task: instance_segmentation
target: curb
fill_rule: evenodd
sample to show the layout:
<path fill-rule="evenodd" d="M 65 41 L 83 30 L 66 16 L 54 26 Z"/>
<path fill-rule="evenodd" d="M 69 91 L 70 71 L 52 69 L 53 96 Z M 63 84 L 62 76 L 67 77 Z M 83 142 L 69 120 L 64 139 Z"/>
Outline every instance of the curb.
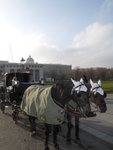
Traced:
<path fill-rule="evenodd" d="M 108 135 L 99 131 L 99 130 L 89 127 L 86 125 L 82 123 L 80 123 L 80 127 L 79 128 L 81 132 L 81 136 L 82 135 L 83 133 L 87 135 L 88 134 L 93 137 L 94 140 L 100 141 L 100 143 L 102 143 L 108 147 L 112 150 L 113 148 L 113 136 Z M 66 137 L 66 132 L 67 128 L 66 124 L 63 124 L 63 129 L 60 135 L 64 137 L 65 139 Z M 82 140 L 82 137 L 80 137 L 83 146 L 86 147 L 87 147 L 87 144 L 83 144 L 83 143 L 87 143 L 84 141 L 84 137 Z M 76 132 L 72 131 L 72 134 L 71 137 L 73 141 L 75 141 L 75 137 L 74 133 Z M 84 148 L 85 150 L 89 148 Z M 73 130 L 75 128 L 71 129 Z"/>
<path fill-rule="evenodd" d="M 107 144 L 109 144 L 109 146 L 113 148 L 113 136 L 108 135 L 97 130 L 93 128 L 87 126 L 81 123 L 80 126 L 80 130 L 81 130 L 90 134 L 102 141 Z"/>
<path fill-rule="evenodd" d="M 104 99 L 109 100 L 113 100 L 113 94 L 107 94 L 107 97 Z"/>

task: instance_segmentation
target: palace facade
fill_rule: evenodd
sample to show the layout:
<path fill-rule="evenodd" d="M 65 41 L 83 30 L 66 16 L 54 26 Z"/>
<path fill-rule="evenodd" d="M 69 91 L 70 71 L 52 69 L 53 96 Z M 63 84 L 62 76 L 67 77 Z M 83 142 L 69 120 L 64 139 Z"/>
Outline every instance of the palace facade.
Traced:
<path fill-rule="evenodd" d="M 67 65 L 53 64 L 40 64 L 34 61 L 34 59 L 30 56 L 25 60 L 22 58 L 20 61 L 20 63 L 11 63 L 7 61 L 0 61 L 0 74 L 3 74 L 13 72 L 29 72 L 31 75 L 31 79 L 29 80 L 34 81 L 38 81 L 43 78 L 46 82 L 46 80 L 51 80 L 53 78 L 50 73 L 51 72 L 53 72 L 53 74 L 60 74 L 62 72 L 67 72 L 71 71 L 72 67 L 71 65 Z"/>

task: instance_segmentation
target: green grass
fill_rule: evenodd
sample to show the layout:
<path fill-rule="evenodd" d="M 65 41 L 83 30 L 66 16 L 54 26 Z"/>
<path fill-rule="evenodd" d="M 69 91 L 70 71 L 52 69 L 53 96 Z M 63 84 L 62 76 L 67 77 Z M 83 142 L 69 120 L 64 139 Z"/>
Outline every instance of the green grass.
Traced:
<path fill-rule="evenodd" d="M 113 81 L 109 81 L 111 80 L 107 81 L 102 81 L 102 87 L 106 93 L 113 93 Z M 47 86 L 50 86 L 52 84 L 47 84 Z M 95 82 L 97 82 L 96 80 Z"/>
<path fill-rule="evenodd" d="M 113 81 L 102 81 L 102 86 L 104 90 L 108 93 L 113 93 Z"/>

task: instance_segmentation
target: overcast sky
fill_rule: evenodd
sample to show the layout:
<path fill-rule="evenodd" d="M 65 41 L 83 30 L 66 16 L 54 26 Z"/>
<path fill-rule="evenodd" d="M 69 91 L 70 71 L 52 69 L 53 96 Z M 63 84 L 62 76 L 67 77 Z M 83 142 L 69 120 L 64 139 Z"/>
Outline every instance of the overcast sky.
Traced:
<path fill-rule="evenodd" d="M 73 68 L 78 66 L 82 68 L 93 67 L 113 67 L 113 0 L 0 0 L 0 60 L 7 60 L 10 62 L 20 62 L 21 58 L 27 59 L 30 54 L 32 58 L 34 58 L 35 62 L 42 63 L 48 63 L 63 64 L 72 65 Z"/>

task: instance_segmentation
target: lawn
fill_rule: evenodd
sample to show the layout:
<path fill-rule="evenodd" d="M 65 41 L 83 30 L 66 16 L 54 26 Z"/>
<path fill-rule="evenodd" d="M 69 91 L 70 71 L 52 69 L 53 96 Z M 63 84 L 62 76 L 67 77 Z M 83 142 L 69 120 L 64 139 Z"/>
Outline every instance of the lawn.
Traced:
<path fill-rule="evenodd" d="M 113 93 L 113 81 L 109 81 L 111 80 L 107 81 L 102 81 L 102 87 L 104 90 L 105 91 L 108 93 Z M 47 85 L 50 86 L 52 84 L 48 85 L 50 84 Z M 97 82 L 96 80 L 95 82 Z"/>
<path fill-rule="evenodd" d="M 113 93 L 113 81 L 102 81 L 102 86 L 104 90 L 108 93 Z"/>

